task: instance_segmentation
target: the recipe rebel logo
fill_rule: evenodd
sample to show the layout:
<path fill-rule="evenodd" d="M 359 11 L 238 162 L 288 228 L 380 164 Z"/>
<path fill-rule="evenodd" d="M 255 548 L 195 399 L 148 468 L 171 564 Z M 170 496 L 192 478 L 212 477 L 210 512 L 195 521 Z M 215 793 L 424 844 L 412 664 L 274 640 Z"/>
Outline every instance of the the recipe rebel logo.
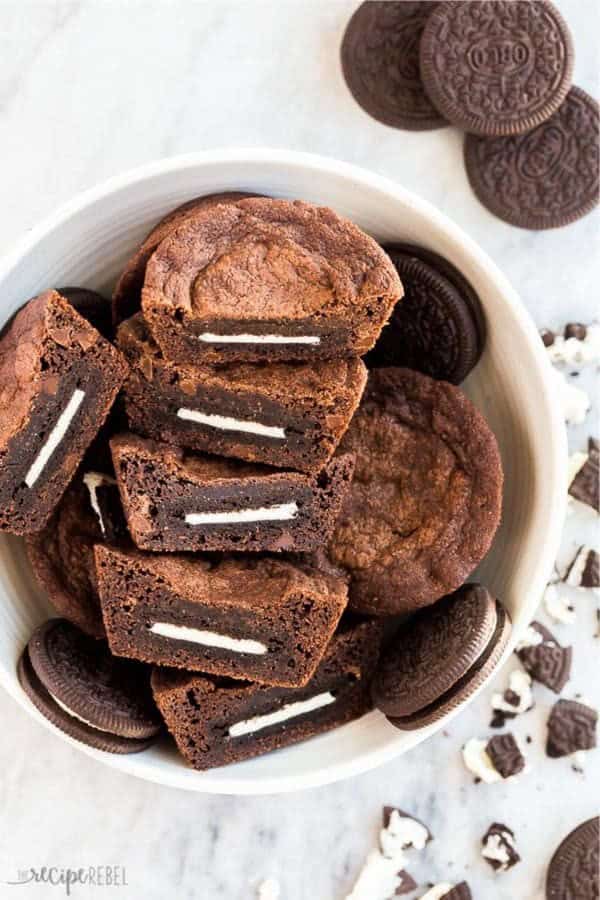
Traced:
<path fill-rule="evenodd" d="M 77 868 L 53 866 L 31 867 L 17 870 L 16 877 L 3 883 L 12 886 L 21 886 L 31 884 L 36 884 L 62 888 L 67 896 L 71 896 L 73 889 L 76 885 L 106 888 L 119 888 L 128 886 L 127 875 L 125 867 L 116 865 L 98 865 Z"/>

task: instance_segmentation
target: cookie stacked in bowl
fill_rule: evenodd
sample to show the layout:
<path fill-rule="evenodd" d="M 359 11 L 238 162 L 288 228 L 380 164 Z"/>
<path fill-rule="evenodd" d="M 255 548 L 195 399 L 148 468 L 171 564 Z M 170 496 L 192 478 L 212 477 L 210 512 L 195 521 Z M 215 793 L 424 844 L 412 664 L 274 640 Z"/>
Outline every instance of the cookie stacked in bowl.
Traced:
<path fill-rule="evenodd" d="M 472 291 L 446 261 L 404 245 L 386 251 L 361 230 L 326 207 L 236 193 L 199 198 L 172 212 L 156 226 L 126 266 L 115 290 L 110 341 L 93 324 L 104 324 L 102 300 L 88 291 L 49 291 L 20 311 L 0 345 L 8 386 L 2 396 L 21 397 L 0 469 L 2 528 L 25 535 L 33 569 L 63 619 L 33 637 L 18 671 L 25 688 L 44 714 L 80 740 L 84 721 L 86 739 L 118 753 L 142 749 L 156 730 L 147 706 L 149 680 L 155 704 L 184 757 L 198 769 L 243 759 L 350 721 L 372 708 L 371 687 L 381 647 L 384 620 L 429 606 L 460 587 L 488 549 L 499 520 L 502 474 L 497 445 L 486 423 L 459 389 L 442 378 L 461 379 L 481 355 L 485 333 Z M 102 692 L 116 716 L 86 715 L 86 691 L 94 695 L 94 672 L 106 671 Z M 123 681 L 119 657 L 131 660 L 137 676 Z M 368 371 L 361 357 L 369 353 L 374 368 L 383 352 L 386 368 Z M 404 264 L 409 315 L 401 316 Z M 81 632 L 97 640 L 92 662 Z M 71 642 L 76 666 L 66 663 Z"/>

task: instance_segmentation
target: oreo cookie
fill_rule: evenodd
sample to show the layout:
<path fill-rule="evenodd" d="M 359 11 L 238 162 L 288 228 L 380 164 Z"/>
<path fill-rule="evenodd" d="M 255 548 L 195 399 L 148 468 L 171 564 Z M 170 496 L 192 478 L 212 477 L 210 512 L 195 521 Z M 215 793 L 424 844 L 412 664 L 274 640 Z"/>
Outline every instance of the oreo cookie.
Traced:
<path fill-rule="evenodd" d="M 433 105 L 422 84 L 419 67 L 419 48 L 421 36 L 426 20 L 435 7 L 435 3 L 387 0 L 383 2 L 365 2 L 360 5 L 348 23 L 341 46 L 341 59 L 343 74 L 349 89 L 357 103 L 372 117 L 388 126 L 415 131 L 435 129 L 449 124 Z"/>
<path fill-rule="evenodd" d="M 111 656 L 105 641 L 92 638 L 64 619 L 53 619 L 36 629 L 19 661 L 17 671 L 21 686 L 38 710 L 58 728 L 76 740 L 97 749 L 115 753 L 129 753 L 141 751 L 150 745 L 163 726 L 152 700 L 148 669 L 138 664 Z"/>
<path fill-rule="evenodd" d="M 402 627 L 383 653 L 372 686 L 373 702 L 387 717 L 392 724 L 403 730 L 412 730 L 432 723 L 457 707 L 483 683 L 496 665 L 507 643 L 511 627 L 508 615 L 502 605 L 480 584 L 468 584 L 416 615 Z"/>
<path fill-rule="evenodd" d="M 484 136 L 513 135 L 527 132 L 546 120 L 560 107 L 570 87 L 573 67 L 573 48 L 570 32 L 558 10 L 550 2 L 515 2 L 511 0 L 488 0 L 484 4 L 461 0 L 441 3 L 427 19 L 420 46 L 420 68 L 424 86 L 435 106 L 444 117 L 467 132 Z"/>
<path fill-rule="evenodd" d="M 403 283 L 405 293 L 403 299 L 396 305 L 389 322 L 383 330 L 375 346 L 367 355 L 365 362 L 370 369 L 385 366 L 401 366 L 417 370 L 434 378 L 457 384 L 463 381 L 480 359 L 486 341 L 486 329 L 484 313 L 476 292 L 464 276 L 447 260 L 430 250 L 414 245 L 401 243 L 385 247 Z"/>
<path fill-rule="evenodd" d="M 597 103 L 582 89 L 573 87 L 560 107 L 549 119 L 527 134 L 489 139 L 468 135 L 464 147 L 464 157 L 469 182 L 478 199 L 492 213 L 509 223 L 529 230 L 538 230 L 562 227 L 586 215 L 598 204 L 600 187 L 599 172 L 600 150 L 598 144 L 599 112 Z"/>
<path fill-rule="evenodd" d="M 555 852 L 549 865 L 546 880 L 546 900 L 566 900 L 571 897 L 575 900 L 596 900 L 600 895 L 599 860 L 600 832 L 600 817 L 594 817 L 578 826 L 564 839 Z"/>

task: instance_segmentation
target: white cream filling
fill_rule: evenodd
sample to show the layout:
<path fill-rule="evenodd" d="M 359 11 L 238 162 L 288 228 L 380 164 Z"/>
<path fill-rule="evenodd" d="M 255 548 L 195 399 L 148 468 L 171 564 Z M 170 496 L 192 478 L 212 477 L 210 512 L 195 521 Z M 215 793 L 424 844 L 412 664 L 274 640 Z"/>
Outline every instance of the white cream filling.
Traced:
<path fill-rule="evenodd" d="M 70 716 L 80 721 L 86 725 L 98 731 L 103 731 L 103 729 L 97 728 L 99 727 L 79 715 L 67 706 L 57 697 L 52 693 L 49 690 L 48 693 L 54 702 Z"/>
<path fill-rule="evenodd" d="M 509 834 L 503 831 L 502 835 L 497 834 L 493 834 L 488 837 L 482 849 L 482 856 L 486 859 L 498 862 L 503 870 L 507 868 L 510 861 L 510 856 L 505 843 L 509 843 L 514 849 L 514 845 Z"/>
<path fill-rule="evenodd" d="M 293 519 L 297 515 L 298 507 L 296 501 L 272 506 L 232 511 L 196 513 L 189 513 L 185 515 L 185 523 L 194 525 L 240 523 L 248 523 L 264 521 L 281 521 Z"/>
<path fill-rule="evenodd" d="M 421 851 L 426 845 L 429 835 L 427 828 L 419 822 L 411 817 L 401 815 L 397 809 L 392 809 L 387 827 L 380 830 L 380 844 L 383 855 L 389 858 L 395 856 L 401 851 L 411 847 Z"/>
<path fill-rule="evenodd" d="M 255 344 L 291 344 L 318 345 L 322 339 L 318 336 L 304 335 L 283 335 L 267 334 L 263 335 L 249 334 L 218 334 L 207 332 L 198 335 L 198 340 L 207 343 Z"/>
<path fill-rule="evenodd" d="M 574 609 L 565 595 L 556 584 L 549 584 L 546 588 L 544 594 L 544 602 L 548 615 L 555 621 L 564 624 L 573 624 L 576 619 L 576 614 Z"/>
<path fill-rule="evenodd" d="M 588 562 L 589 555 L 593 549 L 585 544 L 578 549 L 577 553 L 570 566 L 565 582 L 567 585 L 575 587 L 582 587 L 582 578 Z"/>
<path fill-rule="evenodd" d="M 329 691 L 314 696 L 303 701 L 298 701 L 286 704 L 279 709 L 271 713 L 261 715 L 236 723 L 229 728 L 229 736 L 234 738 L 254 733 L 269 727 L 317 710 L 334 702 L 337 698 Z"/>
<path fill-rule="evenodd" d="M 402 886 L 403 879 L 401 871 L 404 863 L 403 858 L 398 857 L 388 858 L 384 856 L 377 850 L 372 850 L 368 856 L 351 893 L 346 896 L 346 900 L 387 900 L 395 895 Z"/>
<path fill-rule="evenodd" d="M 97 496 L 97 489 L 103 485 L 116 485 L 116 480 L 110 476 L 93 471 L 84 473 L 83 481 L 87 488 L 89 493 L 91 506 L 99 521 L 102 534 L 106 533 L 105 527 Z"/>
<path fill-rule="evenodd" d="M 215 632 L 163 622 L 154 622 L 149 631 L 169 639 L 182 640 L 210 647 L 232 651 L 233 652 L 260 655 L 267 653 L 268 649 L 263 643 L 250 639 L 240 639 Z"/>
<path fill-rule="evenodd" d="M 556 335 L 553 344 L 546 348 L 549 358 L 553 364 L 583 365 L 600 361 L 600 325 L 592 324 L 586 328 L 586 336 L 583 340 L 573 337 L 565 339 L 563 335 Z"/>
<path fill-rule="evenodd" d="M 515 651 L 517 652 L 527 648 L 541 645 L 544 641 L 541 633 L 535 628 L 530 625 L 526 629 L 523 638 L 516 644 Z"/>
<path fill-rule="evenodd" d="M 65 435 L 85 396 L 85 392 L 79 389 L 75 389 L 68 403 L 61 413 L 50 433 L 29 469 L 24 479 L 26 484 L 30 488 L 34 485 L 54 452 L 57 448 Z"/>
<path fill-rule="evenodd" d="M 453 889 L 453 885 L 449 883 L 440 883 L 430 888 L 419 900 L 441 900 Z"/>
<path fill-rule="evenodd" d="M 587 393 L 583 390 L 569 383 L 563 374 L 553 367 L 551 370 L 554 381 L 559 403 L 562 408 L 564 420 L 568 423 L 574 425 L 583 423 L 591 406 L 591 402 Z"/>
<path fill-rule="evenodd" d="M 520 670 L 514 670 L 509 677 L 509 690 L 515 694 L 518 698 L 518 705 L 513 705 L 505 700 L 503 694 L 498 693 L 494 693 L 492 697 L 492 709 L 510 713 L 514 715 L 522 714 L 532 708 L 534 704 L 532 690 L 531 691 L 532 680 L 531 676 L 527 673 Z"/>
<path fill-rule="evenodd" d="M 235 431 L 269 437 L 285 441 L 286 435 L 285 429 L 277 426 L 268 426 L 261 423 L 213 414 L 206 414 L 196 410 L 185 408 L 179 408 L 176 415 L 182 419 L 195 422 L 221 430 Z"/>
<path fill-rule="evenodd" d="M 463 761 L 468 770 L 483 782 L 489 784 L 497 782 L 501 780 L 501 775 L 494 766 L 490 757 L 486 750 L 488 741 L 473 738 L 466 743 L 462 749 Z"/>

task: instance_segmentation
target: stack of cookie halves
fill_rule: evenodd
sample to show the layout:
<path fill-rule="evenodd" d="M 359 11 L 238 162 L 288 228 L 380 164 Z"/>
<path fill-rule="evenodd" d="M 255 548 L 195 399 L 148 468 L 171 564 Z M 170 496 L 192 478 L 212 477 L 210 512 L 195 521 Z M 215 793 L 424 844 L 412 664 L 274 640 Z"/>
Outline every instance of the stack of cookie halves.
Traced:
<path fill-rule="evenodd" d="M 146 747 L 164 720 L 185 759 L 200 769 L 243 759 L 297 741 L 360 716 L 372 707 L 371 686 L 381 647 L 383 618 L 418 610 L 457 590 L 487 551 L 499 520 L 502 474 L 496 443 L 486 423 L 463 394 L 436 371 L 441 361 L 463 376 L 480 355 L 484 340 L 471 300 L 457 307 L 465 288 L 433 254 L 416 261 L 405 246 L 386 253 L 370 236 L 326 207 L 235 193 L 193 199 L 161 220 L 129 261 L 113 294 L 112 323 L 106 321 L 106 302 L 91 290 L 67 288 L 47 292 L 25 305 L 6 329 L 0 345 L 0 399 L 15 412 L 0 428 L 0 529 L 26 535 L 30 563 L 62 619 L 37 630 L 20 660 L 20 680 L 39 709 L 73 737 L 119 753 Z M 387 368 L 374 368 L 369 379 L 361 357 L 373 349 L 389 319 L 383 346 Z M 408 352 L 410 369 L 387 363 L 390 346 Z M 443 331 L 424 328 L 426 309 L 450 323 Z M 410 287 L 405 316 L 398 313 L 405 265 Z M 464 339 L 466 316 L 473 318 L 473 339 Z M 109 696 L 110 716 L 95 714 Z M 64 672 L 67 657 L 78 661 Z"/>

